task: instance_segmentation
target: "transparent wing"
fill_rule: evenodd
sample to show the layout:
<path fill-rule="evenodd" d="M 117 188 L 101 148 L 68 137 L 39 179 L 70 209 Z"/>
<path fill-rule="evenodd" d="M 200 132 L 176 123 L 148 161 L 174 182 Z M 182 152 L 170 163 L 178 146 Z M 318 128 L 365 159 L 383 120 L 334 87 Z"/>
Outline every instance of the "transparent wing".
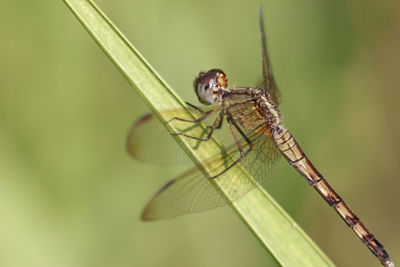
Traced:
<path fill-rule="evenodd" d="M 126 141 L 126 147 L 127 151 L 134 159 L 146 162 L 150 162 L 159 164 L 184 163 L 189 163 L 191 162 L 176 142 L 172 140 L 172 138 L 168 133 L 167 129 L 162 124 L 153 114 L 146 114 L 134 123 L 128 133 Z M 168 111 L 172 114 L 179 114 L 179 111 Z"/>
<path fill-rule="evenodd" d="M 126 140 L 126 149 L 130 156 L 137 160 L 161 164 L 192 163 L 176 142 L 172 140 L 172 138 L 169 134 L 167 129 L 162 124 L 151 112 L 143 116 L 133 123 L 128 133 Z M 163 117 L 168 118 L 172 118 L 177 117 L 184 118 L 187 113 L 183 108 L 181 109 L 176 109 L 164 111 L 162 113 Z M 191 112 L 197 117 L 213 107 L 207 107 L 203 110 L 193 105 L 188 104 Z"/>
<path fill-rule="evenodd" d="M 148 203 L 142 213 L 142 219 L 147 221 L 165 219 L 189 213 L 204 211 L 225 205 L 226 203 L 223 197 L 211 183 L 201 172 L 197 167 L 193 167 L 193 168 L 183 173 L 179 176 L 170 181 L 162 187 Z"/>
<path fill-rule="evenodd" d="M 264 89 L 268 91 L 272 99 L 276 105 L 279 105 L 280 101 L 280 92 L 273 77 L 272 72 L 271 66 L 269 60 L 267 49 L 265 30 L 264 29 L 263 14 L 261 6 L 260 5 L 259 12 L 260 34 L 261 39 L 262 53 L 262 65 L 263 79 Z"/>
<path fill-rule="evenodd" d="M 184 214 L 208 210 L 225 205 L 226 201 L 212 183 L 214 181 L 220 184 L 226 191 L 229 196 L 234 200 L 238 199 L 256 186 L 255 182 L 248 179 L 234 178 L 229 176 L 229 170 L 232 165 L 229 165 L 227 158 L 238 161 L 254 176 L 257 182 L 263 183 L 272 172 L 278 157 L 278 153 L 270 135 L 270 130 L 269 126 L 265 124 L 261 124 L 248 134 L 246 138 L 241 138 L 238 142 L 233 144 L 222 153 L 216 155 L 203 162 L 204 166 L 211 172 L 214 177 L 210 179 L 205 177 L 198 168 L 193 168 L 172 180 L 162 187 L 150 201 L 143 212 L 142 217 L 145 220 L 157 220 L 169 218 Z M 242 151 L 246 156 L 240 162 Z"/>

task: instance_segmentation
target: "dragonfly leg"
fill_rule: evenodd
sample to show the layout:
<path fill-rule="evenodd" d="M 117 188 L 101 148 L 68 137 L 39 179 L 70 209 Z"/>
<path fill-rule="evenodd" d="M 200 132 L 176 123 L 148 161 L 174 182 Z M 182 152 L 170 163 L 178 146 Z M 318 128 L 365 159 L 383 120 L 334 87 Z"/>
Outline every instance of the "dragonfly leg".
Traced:
<path fill-rule="evenodd" d="M 222 171 L 214 176 L 210 177 L 210 179 L 214 179 L 216 178 L 227 171 L 242 160 L 250 152 L 251 152 L 254 147 L 253 143 L 252 143 L 240 128 L 235 122 L 228 117 L 227 120 L 229 124 L 231 132 L 233 136 L 234 140 L 238 147 L 241 156 L 235 160 L 235 161 Z M 237 138 L 236 134 L 233 129 L 232 124 L 246 141 L 248 146 L 248 150 L 244 151 L 242 146 Z"/>
<path fill-rule="evenodd" d="M 239 141 L 233 128 L 231 120 L 228 120 L 229 124 L 229 128 L 234 140 L 238 147 L 241 157 L 242 158 L 246 157 L 245 156 L 243 149 Z"/>
<path fill-rule="evenodd" d="M 192 123 L 198 123 L 208 118 L 218 111 L 221 107 L 221 104 L 220 104 L 214 109 L 206 112 L 202 111 L 203 115 L 200 117 L 194 120 L 190 120 L 177 117 L 174 117 L 166 122 L 167 123 L 169 123 L 175 120 Z M 194 105 L 190 104 L 191 107 L 195 107 Z M 195 109 L 199 109 L 197 106 Z"/>
<path fill-rule="evenodd" d="M 253 144 L 248 138 L 246 135 L 241 129 L 233 120 L 229 120 L 231 125 L 232 123 L 236 129 L 246 141 L 251 149 L 252 148 L 253 148 L 254 145 Z"/>
<path fill-rule="evenodd" d="M 241 160 L 254 148 L 249 146 L 248 150 L 244 151 L 243 152 L 243 158 L 242 156 L 235 160 L 235 161 L 222 171 L 215 175 L 210 177 L 210 179 L 214 179 L 226 172 L 241 161 Z"/>
<path fill-rule="evenodd" d="M 205 138 L 202 138 L 189 135 L 182 132 L 178 133 L 169 133 L 172 135 L 179 135 L 193 139 L 200 141 L 208 141 L 211 137 L 213 134 L 214 130 L 220 127 L 223 116 L 223 112 L 220 112 L 220 113 L 215 120 L 212 126 L 210 126 L 210 130 Z"/>
<path fill-rule="evenodd" d="M 192 108 L 203 114 L 207 112 L 204 111 L 199 107 L 195 105 L 188 102 L 184 102 L 187 103 L 185 104 Z"/>
<path fill-rule="evenodd" d="M 222 126 L 223 120 L 222 118 L 219 122 L 219 124 L 214 128 L 216 129 L 220 129 Z M 207 128 L 211 129 L 213 126 L 208 125 Z"/>

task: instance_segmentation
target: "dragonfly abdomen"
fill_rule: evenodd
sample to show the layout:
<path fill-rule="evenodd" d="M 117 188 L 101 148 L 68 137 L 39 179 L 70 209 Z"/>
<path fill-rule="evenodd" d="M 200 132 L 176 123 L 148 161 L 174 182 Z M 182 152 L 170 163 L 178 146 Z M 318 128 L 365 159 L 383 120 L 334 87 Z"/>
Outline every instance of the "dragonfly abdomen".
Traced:
<path fill-rule="evenodd" d="M 333 207 L 340 216 L 345 222 L 356 234 L 361 240 L 371 251 L 375 255 L 379 258 L 384 265 L 394 267 L 394 265 L 384 247 L 364 225 L 361 221 L 329 184 L 325 178 L 321 175 L 306 156 L 293 136 L 285 127 L 280 126 L 273 133 L 274 142 L 281 153 L 286 159 L 305 179 L 309 184 L 314 187 L 319 194 L 326 200 L 329 205 Z"/>
<path fill-rule="evenodd" d="M 273 136 L 274 142 L 278 148 L 281 153 L 286 159 L 306 180 L 311 186 L 316 183 L 322 179 L 322 175 L 317 171 L 308 159 L 292 135 L 289 130 L 280 125 L 278 129 L 274 131 Z"/>

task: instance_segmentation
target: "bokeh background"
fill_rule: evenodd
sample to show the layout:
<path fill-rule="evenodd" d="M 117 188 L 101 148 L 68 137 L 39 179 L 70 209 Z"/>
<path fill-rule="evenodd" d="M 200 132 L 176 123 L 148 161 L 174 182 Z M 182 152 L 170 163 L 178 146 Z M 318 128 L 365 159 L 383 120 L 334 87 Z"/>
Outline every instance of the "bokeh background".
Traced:
<path fill-rule="evenodd" d="M 145 223 L 139 220 L 140 212 L 153 193 L 169 179 L 183 170 L 186 166 L 160 166 L 131 160 L 125 151 L 124 144 L 127 131 L 134 120 L 149 110 L 62 2 L 49 0 L 33 1 L 0 0 L 0 266 L 276 266 L 273 260 L 229 207 L 155 223 Z M 394 1 L 262 0 L 271 59 L 275 76 L 282 93 L 281 110 L 284 120 L 313 162 L 383 244 L 396 264 L 400 262 L 399 224 L 400 154 L 399 92 L 400 46 L 400 1 Z M 146 1 L 98 0 L 98 4 L 112 20 L 183 99 L 197 103 L 191 87 L 193 78 L 200 70 L 216 67 L 224 69 L 232 85 L 254 85 L 260 82 L 260 51 L 257 15 L 259 1 L 205 1 L 151 0 Z M 338 266 L 380 266 L 378 261 L 343 222 L 285 161 L 281 161 L 277 171 L 267 184 L 268 190 Z"/>

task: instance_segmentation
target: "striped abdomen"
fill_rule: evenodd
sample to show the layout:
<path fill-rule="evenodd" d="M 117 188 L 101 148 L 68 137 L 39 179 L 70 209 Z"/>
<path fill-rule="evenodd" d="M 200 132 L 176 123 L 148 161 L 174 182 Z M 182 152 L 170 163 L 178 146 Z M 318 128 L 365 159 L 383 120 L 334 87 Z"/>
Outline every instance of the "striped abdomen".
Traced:
<path fill-rule="evenodd" d="M 356 234 L 371 251 L 375 255 L 378 257 L 385 266 L 394 266 L 388 254 L 385 250 L 382 244 L 379 243 L 374 236 L 364 225 L 361 221 L 336 192 L 332 188 L 319 172 L 316 169 L 308 159 L 290 132 L 284 126 L 279 126 L 279 129 L 274 132 L 273 135 L 274 141 L 281 153 L 292 166 L 305 178 L 308 183 L 316 189 L 323 198 L 327 201 L 329 205 L 333 207 L 346 223 L 347 225 L 351 227 Z"/>

